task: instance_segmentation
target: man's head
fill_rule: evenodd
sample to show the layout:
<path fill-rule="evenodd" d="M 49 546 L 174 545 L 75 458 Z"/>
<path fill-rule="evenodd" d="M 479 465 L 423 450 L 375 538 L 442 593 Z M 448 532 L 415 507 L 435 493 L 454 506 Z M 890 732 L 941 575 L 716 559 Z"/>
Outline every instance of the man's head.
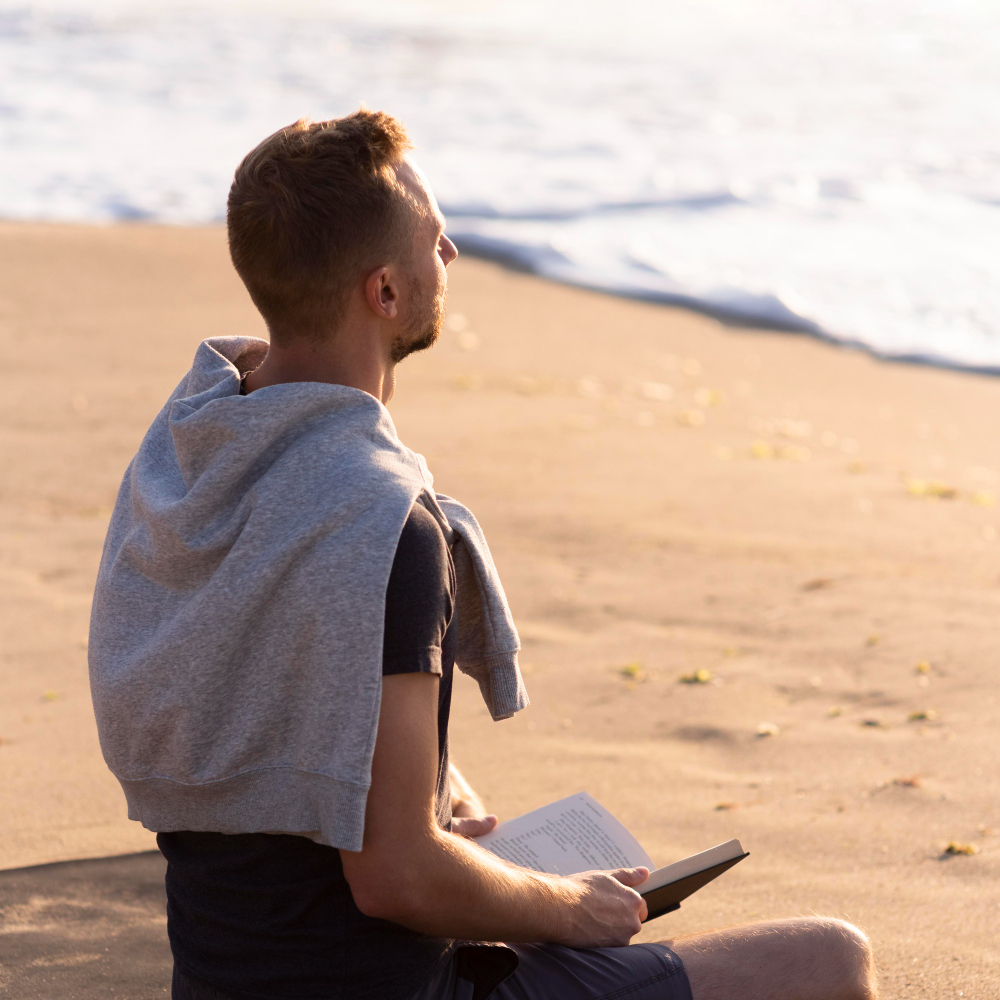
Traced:
<path fill-rule="evenodd" d="M 445 293 L 444 268 L 457 253 L 442 232 L 443 219 L 430 190 L 407 155 L 411 145 L 401 124 L 386 113 L 361 110 L 345 118 L 321 122 L 300 121 L 266 138 L 240 163 L 229 195 L 227 221 L 232 261 L 269 328 L 273 344 L 286 344 L 300 339 L 319 343 L 337 333 L 353 306 L 367 310 L 393 333 L 389 348 L 393 362 L 432 344 L 440 333 Z"/>

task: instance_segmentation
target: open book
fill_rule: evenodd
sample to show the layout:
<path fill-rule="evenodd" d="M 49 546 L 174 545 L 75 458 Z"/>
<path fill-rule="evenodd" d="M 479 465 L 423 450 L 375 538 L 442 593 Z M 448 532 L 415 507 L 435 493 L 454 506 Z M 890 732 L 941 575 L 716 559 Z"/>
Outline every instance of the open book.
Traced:
<path fill-rule="evenodd" d="M 677 909 L 682 901 L 747 856 L 738 840 L 732 840 L 657 870 L 648 855 L 624 826 L 586 792 L 581 792 L 501 824 L 490 834 L 477 838 L 477 843 L 504 859 L 518 865 L 550 874 L 567 875 L 586 871 L 645 866 L 651 870 L 648 879 L 636 888 L 647 902 L 648 920 Z"/>

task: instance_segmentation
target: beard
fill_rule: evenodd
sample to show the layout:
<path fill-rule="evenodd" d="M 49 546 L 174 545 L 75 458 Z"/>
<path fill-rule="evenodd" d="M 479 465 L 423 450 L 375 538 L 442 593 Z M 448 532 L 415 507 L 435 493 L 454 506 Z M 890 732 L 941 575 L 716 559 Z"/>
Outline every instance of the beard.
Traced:
<path fill-rule="evenodd" d="M 407 283 L 414 306 L 413 318 L 404 331 L 393 343 L 390 355 L 392 362 L 397 364 L 413 353 L 430 348 L 438 339 L 442 331 L 445 308 L 445 289 L 439 286 L 432 290 L 412 279 Z"/>

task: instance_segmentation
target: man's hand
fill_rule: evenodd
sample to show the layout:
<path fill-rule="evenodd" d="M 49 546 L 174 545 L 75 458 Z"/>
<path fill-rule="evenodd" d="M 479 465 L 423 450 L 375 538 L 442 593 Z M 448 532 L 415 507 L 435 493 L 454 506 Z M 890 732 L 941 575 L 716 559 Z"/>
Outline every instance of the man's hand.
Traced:
<path fill-rule="evenodd" d="M 578 894 L 576 905 L 567 910 L 568 926 L 558 942 L 576 948 L 625 946 L 640 929 L 641 922 L 647 915 L 646 903 L 633 887 L 639 885 L 648 878 L 649 872 L 646 867 L 620 869 L 608 872 L 592 871 L 565 877 L 564 881 L 572 885 Z"/>
<path fill-rule="evenodd" d="M 493 831 L 499 823 L 496 816 L 491 814 L 481 817 L 468 816 L 468 817 L 459 816 L 452 819 L 451 831 L 460 836 L 470 839 L 480 837 Z"/>

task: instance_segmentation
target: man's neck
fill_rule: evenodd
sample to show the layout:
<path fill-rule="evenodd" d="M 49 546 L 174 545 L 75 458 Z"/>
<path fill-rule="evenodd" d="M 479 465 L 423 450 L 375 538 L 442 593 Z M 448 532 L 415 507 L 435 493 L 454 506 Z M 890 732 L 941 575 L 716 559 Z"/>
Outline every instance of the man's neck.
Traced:
<path fill-rule="evenodd" d="M 391 398 L 395 383 L 395 368 L 379 337 L 370 333 L 358 336 L 341 329 L 338 334 L 319 342 L 298 338 L 288 339 L 281 343 L 272 342 L 261 365 L 246 376 L 245 387 L 247 392 L 282 383 L 310 381 L 350 386 L 366 392 L 385 403 Z"/>

